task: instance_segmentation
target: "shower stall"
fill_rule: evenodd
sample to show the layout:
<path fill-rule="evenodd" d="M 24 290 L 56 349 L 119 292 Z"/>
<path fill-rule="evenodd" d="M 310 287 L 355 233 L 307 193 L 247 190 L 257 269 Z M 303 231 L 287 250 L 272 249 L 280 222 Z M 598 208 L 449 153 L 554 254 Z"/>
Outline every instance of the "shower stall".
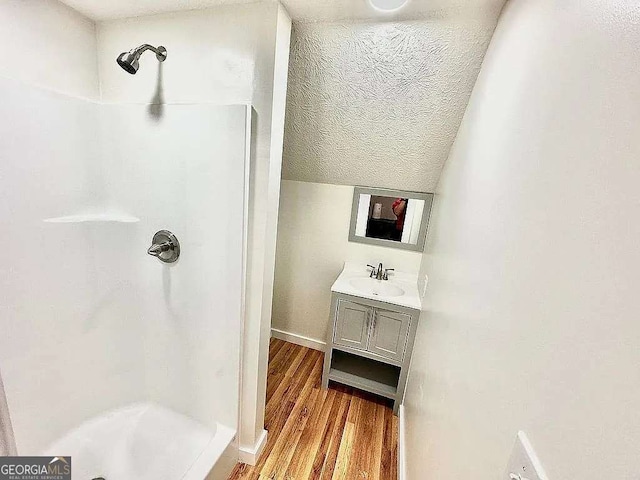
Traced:
<path fill-rule="evenodd" d="M 0 123 L 0 157 L 1 161 L 0 218 L 3 235 L 2 275 L 0 279 L 2 331 L 0 338 L 0 454 L 72 456 L 73 479 L 199 480 L 221 478 L 238 457 L 235 442 L 239 408 L 240 360 L 246 240 L 251 109 L 245 105 L 167 104 L 152 110 L 146 105 L 104 104 L 58 94 L 0 77 L 0 103 L 5 121 Z M 176 262 L 162 262 L 159 257 L 167 237 L 150 250 L 155 233 L 170 230 L 181 249 Z"/>

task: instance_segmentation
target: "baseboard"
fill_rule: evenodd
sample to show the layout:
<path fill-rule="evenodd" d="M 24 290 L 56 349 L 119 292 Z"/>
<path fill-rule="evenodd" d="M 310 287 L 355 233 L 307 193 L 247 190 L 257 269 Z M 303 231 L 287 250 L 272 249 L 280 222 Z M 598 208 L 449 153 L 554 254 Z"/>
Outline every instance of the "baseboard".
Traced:
<path fill-rule="evenodd" d="M 239 461 L 252 466 L 256 465 L 257 462 L 266 444 L 267 436 L 268 432 L 263 429 L 262 433 L 253 447 L 239 447 Z"/>
<path fill-rule="evenodd" d="M 271 336 L 275 338 L 283 340 L 298 345 L 317 350 L 324 352 L 325 351 L 326 343 L 321 341 L 304 336 L 287 332 L 279 329 L 271 328 Z"/>
<path fill-rule="evenodd" d="M 404 405 L 400 405 L 399 410 L 399 421 L 398 444 L 398 464 L 399 480 L 406 480 L 406 454 L 405 447 L 406 449 L 405 436 L 405 414 Z"/>

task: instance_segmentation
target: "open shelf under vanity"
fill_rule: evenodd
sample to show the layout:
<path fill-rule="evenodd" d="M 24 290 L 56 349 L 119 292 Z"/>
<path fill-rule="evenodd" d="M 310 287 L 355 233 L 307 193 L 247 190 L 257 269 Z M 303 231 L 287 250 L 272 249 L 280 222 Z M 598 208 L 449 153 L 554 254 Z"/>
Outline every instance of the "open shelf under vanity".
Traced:
<path fill-rule="evenodd" d="M 331 365 L 329 371 L 329 380 L 334 381 L 379 395 L 387 398 L 396 399 L 398 385 L 401 371 L 400 367 L 384 363 L 357 355 L 335 349 L 331 359 Z"/>

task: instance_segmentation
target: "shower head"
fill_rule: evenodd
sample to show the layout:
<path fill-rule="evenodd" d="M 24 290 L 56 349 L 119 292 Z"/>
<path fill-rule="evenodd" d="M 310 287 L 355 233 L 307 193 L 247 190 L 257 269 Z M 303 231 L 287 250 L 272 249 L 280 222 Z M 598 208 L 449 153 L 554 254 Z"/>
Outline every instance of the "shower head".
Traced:
<path fill-rule="evenodd" d="M 167 51 L 165 47 L 159 46 L 156 48 L 148 44 L 144 44 L 129 51 L 121 53 L 117 58 L 117 62 L 127 73 L 134 74 L 139 70 L 139 58 L 146 50 L 150 50 L 154 52 L 158 61 L 163 62 L 167 56 Z"/>

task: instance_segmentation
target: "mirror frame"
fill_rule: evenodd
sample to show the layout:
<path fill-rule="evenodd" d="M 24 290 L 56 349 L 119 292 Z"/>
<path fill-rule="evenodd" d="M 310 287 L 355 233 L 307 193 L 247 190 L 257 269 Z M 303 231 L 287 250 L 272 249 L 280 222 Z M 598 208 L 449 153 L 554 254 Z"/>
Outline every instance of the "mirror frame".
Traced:
<path fill-rule="evenodd" d="M 349 242 L 361 243 L 413 251 L 422 252 L 424 249 L 429 220 L 434 196 L 432 193 L 423 193 L 379 188 L 365 187 L 355 187 L 352 204 L 351 222 L 349 232 Z M 403 243 L 391 240 L 373 238 L 356 236 L 355 234 L 360 196 L 363 194 L 378 196 L 406 198 L 410 200 L 421 200 L 425 201 L 420 228 L 418 235 L 418 240 L 416 244 Z"/>

